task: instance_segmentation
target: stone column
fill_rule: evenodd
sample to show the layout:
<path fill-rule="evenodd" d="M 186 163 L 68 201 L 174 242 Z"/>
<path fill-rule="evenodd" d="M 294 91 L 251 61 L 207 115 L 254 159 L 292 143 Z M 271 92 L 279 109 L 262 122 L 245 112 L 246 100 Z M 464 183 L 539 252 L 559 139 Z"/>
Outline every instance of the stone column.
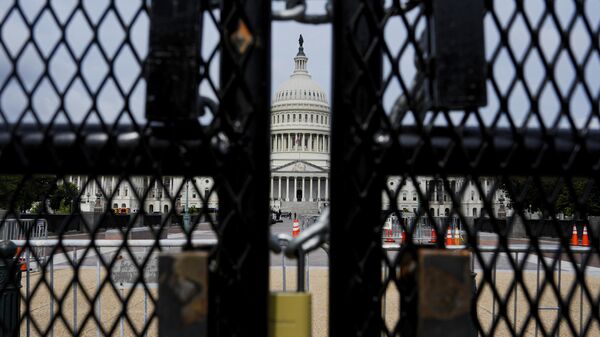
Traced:
<path fill-rule="evenodd" d="M 325 199 L 329 200 L 327 199 L 329 199 L 328 190 L 328 178 L 325 178 Z"/>
<path fill-rule="evenodd" d="M 310 185 L 309 189 L 310 193 L 309 197 L 309 201 L 311 202 L 315 201 L 313 199 L 313 177 L 309 177 L 309 181 Z"/>
<path fill-rule="evenodd" d="M 272 176 L 270 179 L 270 197 L 273 201 L 275 199 L 274 192 L 274 179 Z"/>
<path fill-rule="evenodd" d="M 294 185 L 292 193 L 292 197 L 294 201 L 297 201 L 297 194 L 298 180 L 298 176 L 294 177 Z"/>
<path fill-rule="evenodd" d="M 282 200 L 281 192 L 281 188 L 282 178 L 283 177 L 279 176 L 278 183 L 278 199 L 281 200 Z"/>
<path fill-rule="evenodd" d="M 320 177 L 317 177 L 317 200 L 321 199 L 321 189 L 320 185 L 321 181 Z"/>
<path fill-rule="evenodd" d="M 290 201 L 289 196 L 289 185 L 290 177 L 288 177 L 290 176 L 286 177 L 286 201 Z"/>

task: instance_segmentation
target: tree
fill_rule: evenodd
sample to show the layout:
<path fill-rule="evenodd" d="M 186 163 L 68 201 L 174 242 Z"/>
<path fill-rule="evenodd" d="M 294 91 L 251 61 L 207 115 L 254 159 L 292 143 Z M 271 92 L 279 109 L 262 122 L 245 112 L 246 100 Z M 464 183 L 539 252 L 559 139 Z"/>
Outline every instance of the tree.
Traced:
<path fill-rule="evenodd" d="M 571 183 L 562 178 L 552 177 L 544 177 L 540 178 L 540 186 L 532 179 L 524 177 L 511 177 L 509 180 L 510 188 L 506 184 L 502 184 L 502 188 L 510 198 L 508 207 L 517 208 L 518 203 L 522 209 L 545 212 L 546 201 L 554 204 L 557 213 L 562 213 L 569 216 L 577 213 L 581 216 L 600 215 L 600 188 L 597 184 L 586 178 L 572 178 Z"/>
<path fill-rule="evenodd" d="M 77 209 L 73 207 L 77 204 L 79 193 L 77 186 L 74 183 L 66 182 L 62 184 L 57 186 L 49 198 L 49 204 L 50 208 L 61 213 L 71 213 Z"/>
<path fill-rule="evenodd" d="M 26 177 L 16 175 L 12 176 L 0 176 L 0 208 L 20 212 L 28 211 L 34 203 L 44 204 L 55 184 L 55 178 L 51 176 L 38 176 Z"/>

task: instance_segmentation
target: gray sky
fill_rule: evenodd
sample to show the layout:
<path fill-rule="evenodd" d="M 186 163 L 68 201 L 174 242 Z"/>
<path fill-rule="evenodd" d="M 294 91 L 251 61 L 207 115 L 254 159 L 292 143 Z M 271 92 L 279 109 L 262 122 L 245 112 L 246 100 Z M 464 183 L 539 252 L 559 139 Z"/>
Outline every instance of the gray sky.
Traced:
<path fill-rule="evenodd" d="M 93 105 L 86 91 L 99 92 L 96 104 L 103 119 L 111 123 L 125 109 L 141 120 L 144 114 L 145 87 L 143 81 L 134 82 L 142 71 L 134 58 L 135 52 L 142 60 L 147 53 L 148 19 L 140 15 L 131 29 L 132 48 L 126 47 L 117 56 L 113 68 L 116 78 L 111 78 L 100 88 L 101 83 L 110 69 L 96 43 L 83 54 L 94 35 L 82 12 L 78 11 L 69 24 L 64 36 L 74 55 L 63 45 L 58 48 L 50 61 L 48 70 L 53 82 L 44 77 L 44 66 L 41 58 L 47 57 L 59 39 L 63 38 L 52 16 L 47 10 L 37 22 L 32 32 L 42 55 L 30 44 L 22 51 L 16 71 L 27 91 L 37 85 L 31 104 L 42 121 L 48 121 L 59 108 L 60 100 L 53 90 L 67 91 L 64 104 L 74 122 L 80 121 Z M 331 25 L 303 25 L 292 22 L 274 22 L 272 33 L 272 94 L 293 70 L 293 56 L 297 53 L 298 35 L 303 34 L 305 41 L 305 51 L 309 59 L 309 69 L 314 80 L 321 84 L 331 100 Z M 3 24 L 0 34 L 6 46 L 0 46 L 0 85 L 6 81 L 10 68 L 7 53 L 13 56 L 21 50 L 30 33 L 23 20 L 32 21 L 47 0 L 28 0 L 19 2 L 25 18 L 13 11 Z M 577 62 L 584 69 L 585 81 L 596 101 L 600 92 L 600 52 L 594 49 L 586 60 L 586 53 L 591 43 L 584 21 L 578 17 L 568 39 Z M 16 121 L 27 104 L 26 96 L 16 84 L 17 78 L 11 77 L 0 99 L 0 108 L 10 121 Z M 125 36 L 114 13 L 109 13 L 100 25 L 97 38 L 111 59 Z M 569 104 L 572 115 L 580 127 L 593 112 L 597 117 L 592 126 L 598 128 L 598 111 L 591 112 L 591 104 L 580 84 L 574 92 Z M 549 16 L 540 30 L 540 41 L 542 52 L 547 59 L 553 57 L 560 43 L 554 21 Z M 502 92 L 506 91 L 515 73 L 507 51 L 502 50 L 494 66 L 493 75 Z M 559 92 L 566 95 L 574 78 L 574 69 L 566 52 L 561 51 L 555 71 Z M 536 93 L 540 83 L 546 76 L 537 50 L 525 61 L 524 70 L 527 85 Z M 523 84 L 517 84 L 509 101 L 509 113 L 517 123 L 523 123 L 524 117 L 530 108 Z M 559 104 L 553 87 L 547 86 L 539 97 L 544 123 L 549 126 L 559 115 Z M 509 34 L 511 47 L 519 61 L 530 42 L 523 18 L 519 16 Z M 386 41 L 392 51 L 396 53 L 407 34 L 399 18 L 393 18 L 386 27 Z M 554 9 L 560 26 L 567 27 L 575 9 L 573 0 L 556 0 Z M 491 16 L 485 18 L 486 53 L 489 59 L 499 42 L 499 35 Z M 600 0 L 586 0 L 584 5 L 587 22 L 597 32 L 600 26 Z M 97 25 L 99 17 L 109 0 L 83 0 L 83 5 L 93 25 Z M 217 41 L 216 31 L 207 16 L 204 27 L 203 56 L 207 58 Z M 400 59 L 400 67 L 404 80 L 410 83 L 415 73 L 412 48 Z M 506 25 L 514 9 L 514 1 L 495 0 L 495 10 L 502 25 Z M 525 0 L 525 10 L 533 25 L 537 24 L 544 9 L 542 0 Z M 116 0 L 117 9 L 127 23 L 131 21 L 139 2 L 132 0 Z M 64 23 L 77 1 L 73 0 L 51 1 L 60 21 Z M 491 123 L 498 108 L 497 95 L 489 89 L 488 106 L 481 110 L 485 123 Z M 401 92 L 397 81 L 392 81 L 384 96 L 384 105 L 387 111 Z M 308 12 L 323 12 L 324 1 L 310 0 Z M 12 7 L 14 0 L 0 0 L 0 18 L 6 18 L 6 9 Z M 201 94 L 211 97 L 215 97 L 210 86 L 206 81 L 201 84 Z M 218 78 L 218 59 L 211 63 L 210 72 L 214 80 Z M 73 57 L 81 62 L 81 74 L 77 75 Z M 130 99 L 125 103 L 116 82 Z M 384 71 L 389 73 L 389 61 L 384 59 Z M 462 113 L 453 113 L 456 120 L 462 118 Z M 421 31 L 425 25 L 422 21 L 416 31 Z M 410 13 L 409 20 L 414 21 L 416 16 Z M 539 126 L 530 120 L 529 127 Z M 274 5 L 275 10 L 282 7 L 280 3 Z M 208 115 L 203 122 L 211 121 Z"/>

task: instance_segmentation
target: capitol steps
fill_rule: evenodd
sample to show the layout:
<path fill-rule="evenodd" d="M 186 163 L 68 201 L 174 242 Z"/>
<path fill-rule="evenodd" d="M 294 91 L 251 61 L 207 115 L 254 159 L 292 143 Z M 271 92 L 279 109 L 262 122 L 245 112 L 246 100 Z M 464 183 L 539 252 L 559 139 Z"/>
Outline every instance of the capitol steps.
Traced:
<path fill-rule="evenodd" d="M 288 212 L 295 213 L 298 215 L 311 215 L 319 213 L 318 202 L 310 202 L 306 201 L 302 202 L 292 202 L 282 201 L 281 208 L 282 212 Z"/>

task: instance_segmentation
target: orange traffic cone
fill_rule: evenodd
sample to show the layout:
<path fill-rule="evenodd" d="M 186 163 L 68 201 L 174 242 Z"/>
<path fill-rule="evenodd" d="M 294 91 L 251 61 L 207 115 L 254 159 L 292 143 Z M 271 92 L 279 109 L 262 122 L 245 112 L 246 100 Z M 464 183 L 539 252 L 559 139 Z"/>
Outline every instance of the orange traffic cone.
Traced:
<path fill-rule="evenodd" d="M 437 243 L 437 234 L 435 230 L 436 229 L 432 227 L 431 232 L 431 243 Z"/>
<path fill-rule="evenodd" d="M 292 235 L 292 237 L 296 237 L 300 234 L 300 230 L 299 223 L 297 219 L 296 218 L 293 222 Z"/>
<path fill-rule="evenodd" d="M 448 226 L 446 240 L 446 246 L 452 246 L 454 243 L 452 232 L 452 230 L 450 226 Z"/>
<path fill-rule="evenodd" d="M 589 246 L 589 239 L 587 230 L 587 226 L 585 224 L 583 228 L 582 240 L 581 245 L 584 246 Z"/>
<path fill-rule="evenodd" d="M 576 225 L 573 225 L 572 233 L 571 244 L 571 245 L 576 246 L 579 244 L 578 235 L 577 228 L 576 230 Z"/>

